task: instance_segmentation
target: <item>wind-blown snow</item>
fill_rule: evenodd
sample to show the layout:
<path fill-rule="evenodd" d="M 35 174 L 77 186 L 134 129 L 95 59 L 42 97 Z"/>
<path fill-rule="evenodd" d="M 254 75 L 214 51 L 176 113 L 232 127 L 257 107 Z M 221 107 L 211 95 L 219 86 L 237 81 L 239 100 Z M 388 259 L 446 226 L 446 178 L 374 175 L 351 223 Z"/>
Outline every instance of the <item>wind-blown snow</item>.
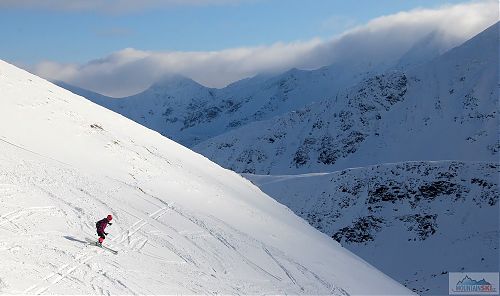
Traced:
<path fill-rule="evenodd" d="M 51 294 L 214 294 L 409 294 L 409 291 L 313 228 L 237 174 L 223 169 L 205 158 L 135 123 L 37 77 L 0 61 L 0 259 L 0 293 Z M 114 215 L 114 223 L 107 230 L 110 234 L 104 243 L 119 251 L 118 255 L 87 245 L 85 239 L 94 237 L 95 222 L 110 213 Z"/>

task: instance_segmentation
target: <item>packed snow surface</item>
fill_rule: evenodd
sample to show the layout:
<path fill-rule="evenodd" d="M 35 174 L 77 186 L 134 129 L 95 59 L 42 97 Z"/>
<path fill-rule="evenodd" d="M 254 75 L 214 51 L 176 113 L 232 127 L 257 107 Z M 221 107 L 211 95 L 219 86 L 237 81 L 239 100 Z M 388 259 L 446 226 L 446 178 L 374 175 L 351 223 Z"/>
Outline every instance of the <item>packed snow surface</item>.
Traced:
<path fill-rule="evenodd" d="M 411 294 L 408 290 L 306 223 L 239 175 L 222 168 L 203 157 L 121 116 L 0 60 L 0 259 L 0 292 L 8 294 L 241 294 L 400 294 Z M 86 239 L 96 239 L 95 222 L 109 214 L 114 216 L 105 245 L 118 251 L 117 255 L 88 244 Z"/>

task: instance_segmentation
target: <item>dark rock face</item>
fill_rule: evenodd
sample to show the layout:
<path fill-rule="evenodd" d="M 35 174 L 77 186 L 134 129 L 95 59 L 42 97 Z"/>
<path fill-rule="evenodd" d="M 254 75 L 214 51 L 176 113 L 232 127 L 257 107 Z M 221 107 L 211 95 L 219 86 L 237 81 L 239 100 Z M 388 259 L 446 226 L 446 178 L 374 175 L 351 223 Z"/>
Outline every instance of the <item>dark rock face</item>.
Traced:
<path fill-rule="evenodd" d="M 436 232 L 438 225 L 436 221 L 437 214 L 432 215 L 428 214 L 414 214 L 412 215 L 407 215 L 399 217 L 398 216 L 399 220 L 404 222 L 408 225 L 407 230 L 416 234 L 416 236 L 413 240 L 419 239 L 420 240 L 425 240 Z M 410 238 L 407 240 L 411 240 Z"/>
<path fill-rule="evenodd" d="M 448 181 L 443 181 L 439 180 L 441 181 L 434 181 L 430 183 L 426 184 L 423 185 L 418 188 L 419 191 L 421 196 L 426 199 L 433 199 L 441 195 L 450 195 L 464 190 L 465 189 L 460 190 L 458 189 L 458 185 L 450 182 Z"/>
<path fill-rule="evenodd" d="M 342 96 L 346 103 L 345 108 L 335 112 L 330 112 L 339 107 L 331 102 L 325 102 L 320 110 L 324 111 L 315 117 L 319 117 L 310 128 L 309 135 L 297 149 L 292 160 L 291 165 L 297 168 L 306 165 L 312 160 L 325 165 L 333 165 L 338 160 L 356 152 L 363 141 L 369 136 L 373 134 L 373 126 L 382 118 L 381 113 L 389 111 L 393 105 L 404 100 L 408 85 L 408 80 L 405 74 L 401 72 L 392 72 L 385 75 L 378 75 L 364 81 L 357 87 Z"/>
<path fill-rule="evenodd" d="M 453 161 L 431 162 L 418 161 L 394 164 L 386 164 L 346 170 L 312 177 L 302 177 L 284 183 L 279 191 L 272 185 L 266 191 L 266 185 L 260 186 L 263 190 L 287 206 L 313 226 L 372 264 L 376 266 L 411 289 L 424 294 L 433 285 L 439 287 L 448 281 L 447 271 L 480 270 L 498 270 L 498 212 L 500 163 L 476 163 Z M 402 266 L 393 261 L 411 262 L 415 272 L 406 273 L 407 265 Z M 302 190 L 308 183 L 310 188 L 306 191 Z"/>
<path fill-rule="evenodd" d="M 407 240 L 423 241 L 435 235 L 439 229 L 441 215 L 452 213 L 451 208 L 461 204 L 471 203 L 477 207 L 492 207 L 497 205 L 500 196 L 498 185 L 494 180 L 500 171 L 500 165 L 484 163 L 475 165 L 487 174 L 482 178 L 474 177 L 464 177 L 470 169 L 467 164 L 453 161 L 438 165 L 425 162 L 410 162 L 384 167 L 383 165 L 372 167 L 371 170 L 365 169 L 366 175 L 355 174 L 348 170 L 335 173 L 327 190 L 315 193 L 308 203 L 298 209 L 287 203 L 286 199 L 277 198 L 316 228 L 345 244 L 359 244 L 376 240 L 379 232 L 388 227 L 399 225 L 407 231 Z M 356 219 L 345 219 L 352 211 L 358 213 Z M 444 209 L 435 208 L 435 206 L 450 205 Z"/>
<path fill-rule="evenodd" d="M 384 222 L 382 218 L 370 215 L 363 217 L 359 218 L 353 222 L 352 226 L 344 227 L 342 228 L 332 235 L 333 238 L 339 242 L 354 243 L 363 243 L 369 241 L 373 241 L 375 233 L 380 230 Z"/>

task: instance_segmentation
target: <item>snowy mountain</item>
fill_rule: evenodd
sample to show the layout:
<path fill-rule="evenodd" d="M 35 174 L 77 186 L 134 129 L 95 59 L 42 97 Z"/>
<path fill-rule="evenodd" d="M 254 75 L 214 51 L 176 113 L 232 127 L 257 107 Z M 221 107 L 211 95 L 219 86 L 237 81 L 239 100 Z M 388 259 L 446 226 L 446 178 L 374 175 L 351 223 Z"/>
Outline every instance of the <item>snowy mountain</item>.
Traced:
<path fill-rule="evenodd" d="M 409 162 L 394 164 L 383 164 L 369 167 L 349 169 L 331 173 L 273 176 L 244 174 L 264 191 L 305 219 L 313 226 L 337 240 L 344 246 L 419 294 L 444 295 L 448 293 L 448 272 L 474 271 L 495 272 L 499 271 L 498 250 L 500 231 L 498 227 L 499 186 L 498 179 L 500 168 L 498 163 L 444 161 L 440 162 Z"/>
<path fill-rule="evenodd" d="M 239 175 L 223 169 L 202 156 L 150 130 L 33 75 L 0 60 L 0 237 L 0 292 L 7 294 L 322 294 L 346 295 L 351 294 L 410 294 L 408 290 L 306 223 Z M 117 255 L 88 244 L 85 239 L 95 239 L 95 222 L 110 213 L 114 216 L 105 245 L 119 251 Z"/>
<path fill-rule="evenodd" d="M 346 247 L 418 293 L 447 294 L 447 272 L 479 270 L 498 271 L 498 246 L 498 152 L 500 148 L 498 125 L 498 95 L 499 36 L 497 23 L 465 43 L 444 53 L 435 43 L 441 36 L 433 33 L 415 44 L 404 55 L 395 57 L 389 62 L 380 61 L 372 68 L 369 59 L 338 64 L 312 71 L 292 70 L 274 77 L 260 76 L 237 82 L 223 89 L 208 89 L 184 78 L 169 78 L 141 94 L 124 99 L 111 99 L 89 94 L 89 98 L 194 149 L 222 166 L 238 172 L 287 176 L 259 176 L 244 174 L 265 192 L 287 206 L 318 229 L 338 240 Z"/>
<path fill-rule="evenodd" d="M 115 99 L 107 97 L 61 82 L 55 82 L 60 86 L 100 104 L 164 135 L 188 147 L 193 146 L 216 136 L 257 121 L 265 120 L 303 108 L 305 105 L 334 97 L 342 90 L 367 78 L 393 68 L 400 69 L 409 67 L 429 61 L 451 46 L 439 33 L 435 32 L 427 36 L 419 37 L 402 48 L 395 47 L 389 37 L 385 46 L 374 51 L 363 48 L 354 48 L 348 35 L 337 40 L 338 52 L 331 53 L 333 64 L 316 70 L 304 70 L 292 69 L 279 75 L 263 74 L 236 82 L 221 89 L 216 89 L 204 87 L 190 79 L 180 76 L 169 76 L 154 84 L 144 92 L 125 98 Z"/>
<path fill-rule="evenodd" d="M 192 148 L 226 168 L 239 172 L 261 174 L 288 174 L 331 171 L 353 167 L 412 160 L 435 160 L 450 159 L 472 161 L 497 161 L 500 147 L 498 136 L 498 23 L 462 45 L 449 51 L 430 62 L 405 71 L 395 70 L 372 76 L 351 87 L 341 91 L 336 95 L 298 110 L 267 120 L 252 123 L 210 139 Z"/>
<path fill-rule="evenodd" d="M 498 87 L 495 78 L 498 74 L 498 23 L 466 43 L 441 55 L 445 46 L 439 33 L 434 32 L 415 42 L 409 50 L 386 60 L 369 56 L 358 57 L 353 54 L 348 59 L 317 70 L 307 71 L 294 69 L 277 76 L 262 75 L 240 81 L 221 89 L 207 88 L 189 79 L 178 76 L 167 77 L 142 93 L 127 98 L 113 99 L 64 84 L 59 85 L 94 101 L 199 152 L 225 167 L 236 171 L 263 174 L 287 174 L 337 170 L 355 166 L 364 166 L 387 162 L 434 159 L 493 160 L 500 147 L 496 131 Z M 428 141 L 437 142 L 433 149 L 428 149 Z M 462 147 L 457 150 L 448 147 Z"/>
<path fill-rule="evenodd" d="M 223 166 L 239 172 L 272 175 L 262 176 L 245 175 L 271 196 L 287 206 L 318 229 L 338 240 L 349 249 L 418 293 L 446 294 L 448 290 L 448 272 L 480 270 L 498 271 L 498 152 L 500 147 L 498 125 L 498 23 L 462 45 L 447 52 L 430 62 L 408 69 L 391 70 L 368 78 L 328 99 L 311 104 L 297 111 L 268 120 L 256 122 L 213 138 L 193 148 Z"/>
<path fill-rule="evenodd" d="M 222 89 L 207 88 L 187 78 L 178 76 L 168 77 L 154 84 L 143 92 L 126 98 L 114 99 L 61 82 L 55 82 L 60 86 L 85 97 L 109 109 L 121 114 L 182 144 L 189 147 L 228 131 L 252 122 L 271 118 L 297 109 L 313 101 L 324 99 L 327 94 L 337 93 L 339 89 L 343 88 L 359 80 L 369 74 L 354 71 L 345 65 L 333 65 L 318 70 L 308 71 L 293 69 L 277 76 L 262 75 L 236 82 Z"/>

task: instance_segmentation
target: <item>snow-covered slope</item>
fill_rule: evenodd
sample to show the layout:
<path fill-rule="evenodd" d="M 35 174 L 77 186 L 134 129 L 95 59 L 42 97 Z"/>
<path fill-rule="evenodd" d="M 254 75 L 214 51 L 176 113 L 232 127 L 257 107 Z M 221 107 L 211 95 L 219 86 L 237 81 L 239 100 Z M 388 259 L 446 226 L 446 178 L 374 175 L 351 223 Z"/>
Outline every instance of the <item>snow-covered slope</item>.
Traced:
<path fill-rule="evenodd" d="M 339 170 L 351 167 L 364 166 L 381 163 L 414 160 L 434 160 L 451 159 L 473 161 L 492 161 L 497 159 L 500 146 L 498 139 L 498 35 L 498 23 L 462 45 L 421 66 L 403 71 L 394 70 L 365 79 L 358 84 L 322 101 L 293 112 L 268 120 L 256 122 L 215 137 L 195 146 L 194 149 L 223 166 L 239 172 L 263 174 L 288 174 Z"/>
<path fill-rule="evenodd" d="M 393 68 L 404 69 L 427 62 L 460 41 L 443 35 L 436 31 L 425 36 L 415 37 L 405 45 L 396 46 L 390 36 L 378 37 L 388 39 L 376 49 L 361 47 L 353 43 L 348 34 L 338 39 L 336 51 L 320 53 L 324 56 L 329 56 L 333 64 L 316 70 L 303 70 L 293 69 L 277 75 L 261 74 L 251 78 L 241 80 L 221 89 L 206 88 L 190 79 L 180 76 L 166 77 L 143 92 L 126 98 L 115 99 L 104 96 L 60 82 L 58 85 L 123 115 L 172 139 L 190 148 L 201 142 L 234 129 L 259 120 L 264 120 L 302 108 L 308 104 L 337 96 L 338 92 L 370 76 L 376 75 Z M 376 38 L 368 33 L 366 39 Z"/>
<path fill-rule="evenodd" d="M 409 291 L 313 228 L 237 174 L 223 169 L 205 158 L 123 117 L 0 60 L 0 259 L 0 293 L 51 294 L 206 294 L 408 294 Z M 85 238 L 95 238 L 93 223 L 110 212 L 115 218 L 105 244 L 120 251 L 116 255 L 86 244 Z"/>
<path fill-rule="evenodd" d="M 376 51 L 367 51 L 363 49 L 349 49 L 350 45 L 341 48 L 341 56 L 333 55 L 331 65 L 315 70 L 303 70 L 293 69 L 277 75 L 263 74 L 236 82 L 221 89 L 206 88 L 190 79 L 179 76 L 166 77 L 143 92 L 126 98 L 114 99 L 60 82 L 55 83 L 123 115 L 184 145 L 189 147 L 231 130 L 259 120 L 264 120 L 302 108 L 307 104 L 336 96 L 339 91 L 356 83 L 369 76 L 378 74 L 391 68 L 405 68 L 428 61 L 450 46 L 435 33 L 420 39 L 416 39 L 410 48 L 395 48 L 389 43 Z M 345 40 L 349 44 L 349 37 Z"/>
<path fill-rule="evenodd" d="M 189 147 L 228 131 L 252 122 L 271 118 L 297 109 L 313 101 L 320 100 L 357 81 L 369 74 L 363 73 L 362 69 L 353 70 L 348 65 L 334 65 L 317 70 L 308 71 L 293 69 L 279 75 L 270 77 L 262 75 L 236 82 L 222 89 L 207 88 L 187 78 L 178 76 L 168 77 L 154 84 L 150 88 L 139 94 L 124 98 L 114 99 L 61 82 L 55 82 L 60 86 L 89 99 L 98 104 L 123 115 L 172 139 L 184 145 Z"/>
<path fill-rule="evenodd" d="M 431 295 L 448 295 L 448 272 L 499 271 L 498 253 L 499 237 L 499 179 L 500 167 L 499 162 L 492 163 L 443 161 L 439 162 L 410 162 L 395 164 L 387 164 L 320 174 L 270 176 L 244 175 L 267 193 L 305 219 L 312 225 L 340 242 L 344 246 L 408 287 L 419 293 Z"/>

